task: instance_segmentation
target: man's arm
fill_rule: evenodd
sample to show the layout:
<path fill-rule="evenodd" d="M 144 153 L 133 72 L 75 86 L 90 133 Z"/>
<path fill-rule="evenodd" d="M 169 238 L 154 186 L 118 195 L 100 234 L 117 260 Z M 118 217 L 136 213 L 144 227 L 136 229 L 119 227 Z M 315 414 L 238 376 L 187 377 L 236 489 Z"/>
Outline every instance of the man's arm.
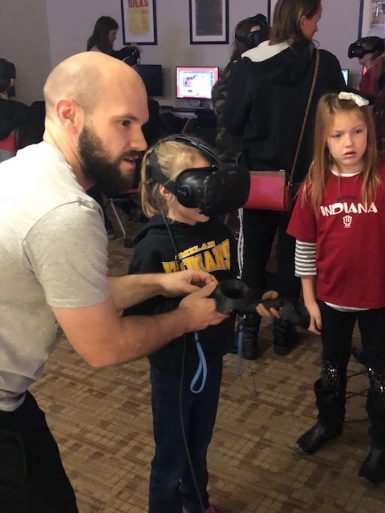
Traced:
<path fill-rule="evenodd" d="M 53 312 L 69 341 L 77 352 L 93 367 L 101 367 L 136 360 L 160 348 L 171 340 L 189 332 L 204 329 L 209 325 L 215 325 L 223 321 L 226 317 L 216 311 L 216 301 L 208 297 L 215 290 L 216 283 L 212 282 L 184 298 L 176 310 L 163 314 L 151 316 L 135 316 L 122 318 L 117 315 L 115 303 L 111 297 L 99 304 L 93 306 L 80 308 L 64 308 L 52 307 Z"/>
<path fill-rule="evenodd" d="M 108 280 L 112 298 L 117 310 L 121 310 L 146 300 L 157 295 L 170 296 L 181 296 L 192 293 L 208 283 L 216 283 L 215 277 L 205 272 L 199 271 L 187 270 L 181 272 L 166 274 L 138 274 L 119 277 L 110 277 Z"/>

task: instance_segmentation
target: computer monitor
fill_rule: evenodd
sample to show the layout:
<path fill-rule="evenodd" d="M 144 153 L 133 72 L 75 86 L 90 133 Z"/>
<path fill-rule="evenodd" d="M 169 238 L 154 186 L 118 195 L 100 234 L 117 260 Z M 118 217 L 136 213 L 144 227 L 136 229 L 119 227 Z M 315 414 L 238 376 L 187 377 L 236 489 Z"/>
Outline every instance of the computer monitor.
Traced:
<path fill-rule="evenodd" d="M 192 99 L 207 100 L 211 99 L 211 89 L 218 79 L 219 75 L 219 67 L 215 66 L 176 66 L 176 97 L 180 99 Z"/>
<path fill-rule="evenodd" d="M 348 85 L 349 77 L 349 70 L 347 69 L 342 69 L 342 71 L 346 85 Z"/>
<path fill-rule="evenodd" d="M 155 64 L 137 64 L 137 70 L 141 77 L 145 85 L 147 92 L 148 96 L 154 97 L 163 96 L 163 85 L 162 66 Z"/>

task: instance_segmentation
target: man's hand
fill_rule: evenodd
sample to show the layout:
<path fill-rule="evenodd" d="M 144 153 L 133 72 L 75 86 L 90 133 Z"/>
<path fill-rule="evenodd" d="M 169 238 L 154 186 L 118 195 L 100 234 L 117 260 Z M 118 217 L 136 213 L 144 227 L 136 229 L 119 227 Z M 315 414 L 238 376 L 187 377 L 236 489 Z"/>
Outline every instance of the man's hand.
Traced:
<path fill-rule="evenodd" d="M 213 292 L 216 287 L 216 282 L 211 282 L 185 297 L 180 303 L 178 309 L 183 310 L 191 326 L 188 330 L 189 332 L 204 329 L 211 325 L 217 325 L 228 317 L 216 311 L 216 303 L 215 299 L 209 297 Z"/>
<path fill-rule="evenodd" d="M 316 301 L 312 302 L 310 302 L 305 304 L 306 308 L 308 311 L 310 318 L 310 323 L 308 329 L 311 332 L 320 335 L 321 333 L 322 326 L 321 315 L 319 307 Z"/>
<path fill-rule="evenodd" d="M 261 302 L 257 306 L 256 310 L 258 314 L 262 317 L 269 318 L 274 317 L 279 318 L 279 311 L 274 308 L 267 309 Z M 266 292 L 262 295 L 262 300 L 267 299 L 274 299 L 278 297 L 278 292 L 276 291 L 271 290 Z"/>
<path fill-rule="evenodd" d="M 159 282 L 161 286 L 163 296 L 170 297 L 186 295 L 196 291 L 208 284 L 213 285 L 212 292 L 217 284 L 217 281 L 213 275 L 203 271 L 186 270 L 179 272 L 159 275 Z"/>

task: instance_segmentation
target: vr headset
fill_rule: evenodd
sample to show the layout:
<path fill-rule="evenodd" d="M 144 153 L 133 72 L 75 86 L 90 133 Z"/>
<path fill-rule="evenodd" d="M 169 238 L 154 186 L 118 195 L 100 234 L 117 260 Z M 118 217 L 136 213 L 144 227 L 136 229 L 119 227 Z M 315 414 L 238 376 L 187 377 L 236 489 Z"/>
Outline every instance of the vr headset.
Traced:
<path fill-rule="evenodd" d="M 381 53 L 383 52 L 385 48 L 383 39 L 378 37 L 373 36 L 371 37 L 360 38 L 349 46 L 348 53 L 348 58 L 361 58 L 365 55 L 369 53 L 373 53 L 377 51 Z"/>
<path fill-rule="evenodd" d="M 163 174 L 158 162 L 155 151 L 151 152 L 147 169 L 147 176 L 154 182 L 161 184 L 176 197 L 179 203 L 188 208 L 199 208 L 202 213 L 210 217 L 215 217 L 240 208 L 245 203 L 249 193 L 250 183 L 249 171 L 245 168 L 234 165 L 223 164 L 216 155 L 213 149 L 197 138 L 179 134 L 160 139 L 154 147 L 163 142 L 170 141 L 181 142 L 197 149 L 209 160 L 210 165 L 206 167 L 185 169 L 173 181 Z"/>
<path fill-rule="evenodd" d="M 250 31 L 246 36 L 235 35 L 235 39 L 242 43 L 249 49 L 257 47 L 260 43 L 268 39 L 269 35 L 269 26 L 267 20 L 265 16 L 261 14 L 257 14 L 257 15 L 250 19 L 254 21 L 255 26 L 259 26 L 259 30 L 254 31 Z"/>

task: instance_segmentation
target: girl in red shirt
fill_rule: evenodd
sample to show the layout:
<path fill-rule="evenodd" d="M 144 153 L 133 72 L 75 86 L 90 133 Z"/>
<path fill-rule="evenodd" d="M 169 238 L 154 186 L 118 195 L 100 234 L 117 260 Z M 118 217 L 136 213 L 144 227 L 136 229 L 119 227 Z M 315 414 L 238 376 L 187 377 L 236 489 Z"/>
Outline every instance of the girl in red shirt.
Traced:
<path fill-rule="evenodd" d="M 321 375 L 314 385 L 318 415 L 317 423 L 296 441 L 299 452 L 313 454 L 327 442 L 341 434 L 345 415 L 346 373 L 352 347 L 352 332 L 357 320 L 362 338 L 363 356 L 368 371 L 370 383 L 366 405 L 371 424 L 370 432 L 371 448 L 358 474 L 372 484 L 385 481 L 385 266 L 383 262 L 385 251 L 385 171 L 378 164 L 374 127 L 367 100 L 354 93 L 325 94 L 319 101 L 316 118 L 314 157 L 308 176 L 300 191 L 287 232 L 296 238 L 296 275 L 301 277 L 304 302 L 310 316 L 309 330 L 322 336 L 322 358 Z"/>

